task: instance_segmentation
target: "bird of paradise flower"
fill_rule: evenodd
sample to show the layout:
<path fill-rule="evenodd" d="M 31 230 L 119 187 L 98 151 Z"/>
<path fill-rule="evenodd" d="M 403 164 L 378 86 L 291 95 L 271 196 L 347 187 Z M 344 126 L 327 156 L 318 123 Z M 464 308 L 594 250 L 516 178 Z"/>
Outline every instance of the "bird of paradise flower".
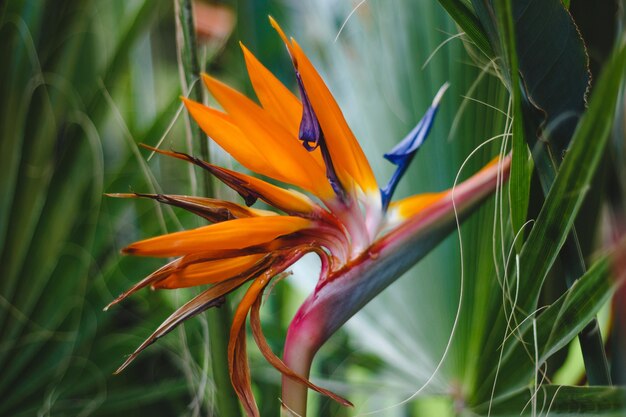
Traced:
<path fill-rule="evenodd" d="M 187 154 L 147 147 L 159 153 L 187 161 L 206 170 L 242 196 L 246 205 L 211 198 L 156 194 L 111 194 L 117 197 L 143 197 L 185 209 L 208 220 L 211 225 L 156 237 L 134 243 L 122 250 L 124 254 L 176 258 L 117 297 L 107 308 L 146 286 L 158 289 L 210 285 L 207 289 L 178 309 L 127 359 L 117 372 L 122 371 L 144 349 L 185 320 L 224 302 L 225 296 L 246 283 L 251 282 L 234 313 L 227 353 L 232 384 L 248 416 L 260 415 L 252 393 L 246 350 L 245 322 L 249 316 L 253 336 L 264 357 L 283 374 L 283 404 L 292 414 L 305 415 L 307 387 L 329 396 L 344 405 L 351 405 L 349 401 L 308 381 L 310 366 L 317 349 L 350 317 L 428 252 L 456 226 L 457 222 L 477 206 L 508 177 L 510 158 L 496 159 L 453 190 L 412 196 L 398 201 L 392 201 L 393 191 L 430 130 L 446 85 L 441 88 L 421 121 L 386 157 L 397 169 L 386 186 L 380 190 L 371 167 L 331 93 L 296 41 L 288 38 L 272 18 L 270 22 L 285 43 L 293 64 L 300 95 L 299 100 L 242 45 L 243 52 L 249 75 L 260 105 L 208 75 L 202 75 L 206 86 L 225 111 L 221 111 L 184 98 L 185 106 L 204 132 L 245 167 L 256 173 L 299 188 L 307 193 L 271 184 L 261 179 L 213 165 Z M 316 288 L 296 314 L 288 330 L 283 360 L 272 352 L 262 333 L 259 314 L 263 293 L 269 283 L 308 253 L 318 254 L 322 266 Z M 283 214 L 249 207 L 259 199 Z"/>

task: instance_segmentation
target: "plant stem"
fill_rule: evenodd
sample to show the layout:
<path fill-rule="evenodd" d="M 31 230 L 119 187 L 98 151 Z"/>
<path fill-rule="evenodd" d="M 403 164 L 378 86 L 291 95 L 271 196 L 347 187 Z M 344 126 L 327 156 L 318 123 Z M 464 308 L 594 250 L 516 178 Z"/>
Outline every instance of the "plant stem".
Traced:
<path fill-rule="evenodd" d="M 174 0 L 176 13 L 177 41 L 179 65 L 182 93 L 197 102 L 204 102 L 203 88 L 195 86 L 200 77 L 200 67 L 197 52 L 197 45 L 191 0 Z M 187 114 L 184 118 L 187 135 L 187 146 L 189 153 L 193 149 L 198 147 L 203 160 L 210 161 L 210 155 L 206 138 L 199 126 L 191 121 Z M 206 171 L 201 171 L 201 181 L 205 195 L 210 196 L 214 195 L 211 176 Z M 191 170 L 192 194 L 196 194 L 196 177 L 193 173 L 193 166 Z"/>
<path fill-rule="evenodd" d="M 217 394 L 215 398 L 215 414 L 223 417 L 240 417 L 241 413 L 237 397 L 231 385 L 227 359 L 227 349 L 229 338 L 229 325 L 232 315 L 229 304 L 225 303 L 222 307 L 208 310 L 207 315 L 210 334 L 209 340 L 211 356 L 212 374 Z M 194 84 L 199 80 L 200 68 L 197 52 L 197 46 L 192 4 L 191 0 L 175 0 L 178 54 L 183 92 L 188 93 L 190 98 L 199 102 L 203 102 L 203 89 Z M 188 114 L 185 118 L 189 148 L 199 147 L 201 158 L 206 161 L 210 161 L 210 157 L 207 138 L 196 124 L 191 124 Z M 214 194 L 212 179 L 207 171 L 200 176 L 203 191 L 206 196 L 210 196 Z M 192 188 L 196 185 L 192 183 Z"/>
<path fill-rule="evenodd" d="M 285 344 L 284 361 L 294 372 L 308 379 L 313 358 L 323 341 L 319 341 L 311 340 L 302 326 L 296 326 L 293 321 L 289 328 Z M 282 387 L 282 396 L 283 406 L 281 414 L 284 417 L 306 416 L 308 388 L 303 385 L 283 376 Z"/>

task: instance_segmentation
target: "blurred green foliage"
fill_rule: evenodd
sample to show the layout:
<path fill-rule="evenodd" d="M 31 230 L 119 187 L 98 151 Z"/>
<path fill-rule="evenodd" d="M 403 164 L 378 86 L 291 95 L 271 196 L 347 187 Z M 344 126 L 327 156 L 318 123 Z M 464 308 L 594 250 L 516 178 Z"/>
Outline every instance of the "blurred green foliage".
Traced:
<path fill-rule="evenodd" d="M 177 83 L 159 81 L 160 88 L 155 88 L 155 79 L 176 75 L 170 56 L 166 69 L 160 69 L 158 54 L 150 54 L 151 44 L 164 42 L 174 45 L 170 32 L 157 37 L 154 31 L 171 13 L 169 7 L 156 7 L 150 2 L 66 1 L 52 2 L 12 1 L 2 4 L 0 60 L 5 63 L 0 70 L 2 99 L 0 156 L 2 167 L 0 214 L 1 298 L 0 321 L 1 415 L 117 415 L 122 411 L 174 414 L 183 412 L 189 399 L 188 388 L 172 356 L 159 348 L 147 356 L 144 367 L 115 378 L 112 374 L 121 359 L 139 340 L 141 334 L 164 318 L 153 313 L 164 300 L 160 297 L 131 302 L 122 309 L 104 315 L 101 310 L 111 297 L 131 282 L 149 271 L 154 264 L 118 257 L 118 247 L 134 235 L 159 232 L 160 224 L 152 220 L 142 225 L 134 223 L 139 214 L 131 206 L 113 205 L 103 199 L 104 190 L 143 186 L 148 179 L 137 169 L 139 165 L 133 153 L 134 139 L 151 140 L 161 134 L 174 113 Z"/>
<path fill-rule="evenodd" d="M 105 192 L 150 191 L 189 194 L 196 192 L 195 172 L 177 162 L 149 156 L 135 146 L 138 142 L 189 151 L 183 123 L 178 119 L 180 87 L 173 3 L 144 0 L 63 0 L 52 2 L 10 0 L 0 4 L 0 186 L 0 399 L 0 416 L 211 415 L 215 402 L 207 340 L 211 335 L 205 318 L 195 319 L 145 352 L 138 362 L 119 376 L 111 375 L 124 358 L 194 291 L 141 293 L 105 313 L 100 310 L 120 292 L 161 265 L 158 261 L 120 257 L 119 249 L 133 240 L 199 224 L 187 214 L 150 203 L 103 199 Z M 241 0 L 223 3 L 237 16 L 233 33 L 225 44 L 202 45 L 201 67 L 242 90 L 251 92 L 237 42 L 241 40 L 291 88 L 295 82 L 286 51 L 265 18 L 272 13 L 299 40 L 327 81 L 373 165 L 380 183 L 388 178 L 393 168 L 380 157 L 413 127 L 442 83 L 451 83 L 429 141 L 424 146 L 398 192 L 401 196 L 451 187 L 457 177 L 466 178 L 499 152 L 510 149 L 511 115 L 521 117 L 518 105 L 510 107 L 506 70 L 494 32 L 487 34 L 470 1 L 394 1 L 340 2 L 325 0 L 302 2 Z M 393 416 L 485 413 L 499 359 L 501 335 L 492 336 L 493 328 L 502 329 L 512 282 L 502 281 L 512 244 L 509 198 L 506 188 L 410 273 L 375 300 L 326 345 L 315 362 L 314 377 L 357 403 L 357 410 L 347 410 L 318 397 L 310 405 L 311 415 L 350 415 L 391 407 L 376 414 Z M 264 325 L 274 352 L 281 352 L 286 326 L 302 295 L 301 282 L 315 280 L 315 261 L 306 260 L 293 277 L 275 288 L 264 306 Z M 593 25 L 598 16 L 616 16 L 618 2 L 608 2 L 591 14 L 582 1 L 572 1 L 571 10 L 591 54 L 594 79 L 602 72 L 621 26 Z M 541 396 L 567 415 L 617 415 L 620 405 L 601 412 L 593 407 L 602 401 L 619 404 L 620 390 L 597 388 L 592 393 L 547 385 Z M 263 415 L 279 415 L 279 375 L 251 348 L 255 386 Z M 612 290 L 605 279 L 609 268 L 600 263 L 585 276 L 584 284 L 599 292 L 585 311 L 576 310 L 574 328 L 593 315 Z M 593 108 L 599 124 L 586 123 L 589 137 L 611 128 L 612 108 L 606 97 L 621 90 L 619 74 L 613 76 L 599 100 L 609 104 Z M 623 97 L 610 147 L 614 151 L 606 176 L 623 185 Z M 493 404 L 492 415 L 517 415 L 528 402 L 527 392 L 516 391 L 509 402 L 503 391 Z M 597 237 L 597 208 L 579 215 L 578 222 L 587 225 L 584 256 L 590 261 Z M 547 275 L 542 303 L 552 302 L 563 293 L 558 266 Z M 544 199 L 535 177 L 530 185 L 528 217 L 518 213 L 516 221 L 536 218 Z M 212 160 L 227 166 L 235 163 L 211 144 Z M 623 210 L 622 192 L 609 191 L 609 207 Z M 622 375 L 623 352 L 613 351 L 614 372 Z M 455 322 L 459 321 L 445 361 L 439 366 Z M 569 306 L 569 297 L 585 299 L 585 294 L 572 292 L 555 304 Z M 605 187 L 594 187 L 594 201 L 604 201 Z M 510 386 L 533 386 L 527 375 Z M 580 376 L 584 371 L 580 357 L 572 361 Z M 552 342 L 561 349 L 574 334 Z M 420 396 L 402 403 L 428 382 Z M 227 190 L 216 189 L 217 196 L 233 198 Z M 548 368 L 544 376 L 552 377 L 557 369 Z M 511 344 L 510 351 L 521 350 L 522 344 Z M 469 35 L 457 36 L 459 26 Z"/>

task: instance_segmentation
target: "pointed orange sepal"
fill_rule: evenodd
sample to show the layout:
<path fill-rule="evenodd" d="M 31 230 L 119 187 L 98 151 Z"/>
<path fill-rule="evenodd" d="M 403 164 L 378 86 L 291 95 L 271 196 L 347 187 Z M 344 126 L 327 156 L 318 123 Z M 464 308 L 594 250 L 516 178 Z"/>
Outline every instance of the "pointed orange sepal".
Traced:
<path fill-rule="evenodd" d="M 364 193 L 369 193 L 373 191 L 377 191 L 378 187 L 375 177 L 367 159 L 345 119 L 342 112 L 330 91 L 315 68 L 295 41 L 291 39 L 291 46 L 298 64 L 298 69 L 308 96 L 323 131 L 332 159 L 336 166 L 343 185 L 352 188 L 352 181 L 356 182 Z"/>
<path fill-rule="evenodd" d="M 265 217 L 242 218 L 189 230 L 158 236 L 134 243 L 123 249 L 123 253 L 141 256 L 166 257 L 181 256 L 189 253 L 214 251 L 218 253 L 225 250 L 238 250 L 253 246 L 260 245 L 271 241 L 279 236 L 288 235 L 310 227 L 312 224 L 311 220 L 290 216 L 271 216 Z"/>
<path fill-rule="evenodd" d="M 369 194 L 377 191 L 378 187 L 374 174 L 361 148 L 348 125 L 337 103 L 324 82 L 295 40 L 287 38 L 283 30 L 270 15 L 270 22 L 285 44 L 291 57 L 294 67 L 301 77 L 307 94 L 311 102 L 324 134 L 333 161 L 338 168 L 338 174 L 343 185 L 349 189 L 353 188 L 352 181 L 356 182 L 364 193 Z"/>
<path fill-rule="evenodd" d="M 272 16 L 268 16 L 271 25 L 277 32 L 283 41 L 287 49 L 295 67 L 297 68 L 297 62 L 295 61 L 295 57 L 294 52 L 293 52 L 291 43 L 282 29 L 276 21 Z"/>
<path fill-rule="evenodd" d="M 183 97 L 182 100 L 189 113 L 205 133 L 237 161 L 247 168 L 260 174 L 275 178 L 281 175 L 265 156 L 257 141 L 253 140 L 254 137 L 244 133 L 233 119 L 229 115 L 194 101 Z"/>
<path fill-rule="evenodd" d="M 452 188 L 444 191 L 435 193 L 427 193 L 411 196 L 401 200 L 391 203 L 388 212 L 388 224 L 393 225 L 399 223 L 413 216 L 420 214 L 430 207 L 435 205 L 444 198 L 449 197 L 452 192 Z M 475 182 L 487 173 L 496 168 L 497 164 L 502 163 L 503 175 L 507 173 L 509 158 L 502 159 L 498 156 L 490 161 L 477 172 L 469 179 L 465 183 L 466 185 Z"/>
<path fill-rule="evenodd" d="M 437 193 L 427 193 L 410 196 L 410 197 L 391 203 L 388 212 L 388 216 L 391 221 L 396 222 L 400 222 L 412 216 L 421 212 L 428 207 L 434 204 L 443 198 L 449 191 Z"/>
<path fill-rule="evenodd" d="M 319 164 L 301 145 L 295 136 L 289 133 L 283 125 L 277 122 L 266 111 L 244 95 L 204 73 L 203 79 L 210 92 L 221 105 L 243 133 L 254 140 L 257 151 L 263 154 L 268 163 L 276 172 L 273 178 L 305 189 L 322 198 L 326 198 L 333 193 L 328 183 L 319 179 L 325 178 L 325 171 Z"/>
<path fill-rule="evenodd" d="M 238 257 L 213 260 L 199 263 L 195 263 L 175 271 L 165 278 L 154 283 L 152 287 L 156 289 L 168 289 L 183 288 L 214 283 L 242 275 L 246 274 L 249 275 L 251 270 L 257 270 L 256 265 L 263 262 L 264 254 L 254 254 Z"/>
<path fill-rule="evenodd" d="M 301 116 L 302 116 L 302 106 L 298 98 L 277 79 L 246 47 L 240 42 L 246 64 L 250 80 L 257 96 L 263 108 L 279 123 L 285 126 L 286 130 L 293 136 L 293 140 L 297 140 Z"/>

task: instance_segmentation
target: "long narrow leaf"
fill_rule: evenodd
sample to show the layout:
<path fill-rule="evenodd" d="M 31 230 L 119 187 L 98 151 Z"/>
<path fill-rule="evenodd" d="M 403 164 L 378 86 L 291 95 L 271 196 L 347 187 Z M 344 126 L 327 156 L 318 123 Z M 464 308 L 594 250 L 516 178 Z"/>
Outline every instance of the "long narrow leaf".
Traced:
<path fill-rule="evenodd" d="M 596 313 L 604 306 L 616 289 L 616 284 L 611 278 L 610 257 L 604 256 L 558 300 L 541 312 L 537 318 L 530 317 L 520 324 L 519 328 L 512 331 L 508 339 L 499 369 L 499 376 L 495 392 L 507 392 L 521 388 L 527 384 L 550 356 L 565 346 L 594 318 Z M 493 376 L 486 380 L 479 395 L 482 398 L 487 398 L 492 389 Z M 492 376 L 497 371 L 493 369 Z"/>
<path fill-rule="evenodd" d="M 593 176 L 606 146 L 614 117 L 616 103 L 620 84 L 626 72 L 626 39 L 622 39 L 611 60 L 607 65 L 596 86 L 588 110 L 580 121 L 572 141 L 572 145 L 565 158 L 551 190 L 523 249 L 520 256 L 520 300 L 519 307 L 526 312 L 532 311 L 536 304 L 543 281 L 549 269 L 552 265 L 570 230 L 590 185 Z"/>
<path fill-rule="evenodd" d="M 626 389 L 622 387 L 582 387 L 547 385 L 539 387 L 535 390 L 529 388 L 521 390 L 513 394 L 494 399 L 490 404 L 484 404 L 472 410 L 478 415 L 489 415 L 493 417 L 547 416 L 570 417 L 623 417 L 626 413 Z"/>
<path fill-rule="evenodd" d="M 439 2 L 446 10 L 454 20 L 461 28 L 465 33 L 486 56 L 491 57 L 493 56 L 493 50 L 487 38 L 480 22 L 474 13 L 466 3 L 460 0 L 439 0 Z"/>
<path fill-rule="evenodd" d="M 513 155 L 509 191 L 511 202 L 511 219 L 514 235 L 521 234 L 516 241 L 516 250 L 520 249 L 524 241 L 524 232 L 522 228 L 525 221 L 529 202 L 530 184 L 530 176 L 532 172 L 532 164 L 524 135 L 524 114 L 522 106 L 522 93 L 519 72 L 513 13 L 512 0 L 499 2 L 496 8 L 496 12 L 499 25 L 500 42 L 508 71 L 506 75 L 508 79 L 512 114 L 511 126 L 512 140 L 512 151 Z"/>

